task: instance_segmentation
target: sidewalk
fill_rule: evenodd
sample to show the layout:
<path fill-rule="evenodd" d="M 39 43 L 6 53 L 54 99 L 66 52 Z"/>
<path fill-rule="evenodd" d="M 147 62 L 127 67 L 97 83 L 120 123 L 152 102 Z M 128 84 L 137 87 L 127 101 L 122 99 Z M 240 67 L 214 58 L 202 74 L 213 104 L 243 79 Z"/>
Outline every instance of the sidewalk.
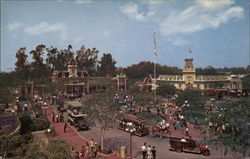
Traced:
<path fill-rule="evenodd" d="M 75 145 L 80 151 L 80 148 L 88 142 L 88 140 L 78 134 L 78 132 L 72 127 L 68 124 L 66 133 L 64 133 L 64 123 L 60 123 L 52 122 L 52 118 L 51 117 L 53 110 L 52 106 L 50 104 L 47 110 L 47 117 L 53 126 L 54 132 L 55 130 L 55 135 L 52 137 L 58 139 L 62 139 L 66 142 L 72 145 Z M 114 154 L 110 156 L 106 156 L 102 154 L 98 153 L 98 158 L 113 159 L 122 159 L 121 157 L 115 154 Z"/>

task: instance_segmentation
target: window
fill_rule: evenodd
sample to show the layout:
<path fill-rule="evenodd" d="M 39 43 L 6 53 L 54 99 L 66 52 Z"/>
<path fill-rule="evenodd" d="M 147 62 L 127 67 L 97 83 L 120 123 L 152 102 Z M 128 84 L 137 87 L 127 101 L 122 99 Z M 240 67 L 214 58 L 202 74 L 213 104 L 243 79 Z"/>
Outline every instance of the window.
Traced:
<path fill-rule="evenodd" d="M 179 84 L 179 87 L 181 87 L 181 84 Z"/>

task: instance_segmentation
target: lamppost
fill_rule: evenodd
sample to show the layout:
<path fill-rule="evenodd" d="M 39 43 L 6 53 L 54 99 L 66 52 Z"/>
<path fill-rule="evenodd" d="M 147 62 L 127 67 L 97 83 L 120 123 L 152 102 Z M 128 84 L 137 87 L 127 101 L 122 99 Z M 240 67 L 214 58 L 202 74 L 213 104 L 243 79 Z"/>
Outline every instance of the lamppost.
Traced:
<path fill-rule="evenodd" d="M 186 110 L 190 107 L 190 103 L 189 105 L 188 101 L 185 101 L 184 105 L 183 103 L 184 108 L 184 112 L 182 113 L 186 113 Z M 189 111 L 189 121 L 191 117 L 191 113 Z"/>
<path fill-rule="evenodd" d="M 135 128 L 132 128 L 129 130 L 130 134 L 130 154 L 131 158 L 133 158 L 132 155 L 132 136 L 133 136 L 135 132 Z"/>
<path fill-rule="evenodd" d="M 46 111 L 46 110 L 48 107 L 47 108 L 47 103 L 45 101 L 43 105 L 44 112 L 45 118 L 47 116 Z"/>
<path fill-rule="evenodd" d="M 12 120 L 13 132 L 14 130 L 14 116 L 15 110 L 13 108 L 11 112 L 12 112 Z"/>

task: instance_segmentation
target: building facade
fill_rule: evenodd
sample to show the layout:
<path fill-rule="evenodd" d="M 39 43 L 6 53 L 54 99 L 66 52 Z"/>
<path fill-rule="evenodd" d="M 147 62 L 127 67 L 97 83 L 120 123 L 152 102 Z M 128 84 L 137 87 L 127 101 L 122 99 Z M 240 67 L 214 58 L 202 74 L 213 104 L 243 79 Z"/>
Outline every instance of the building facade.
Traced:
<path fill-rule="evenodd" d="M 229 92 L 233 93 L 242 91 L 242 79 L 245 75 L 196 75 L 196 71 L 193 63 L 193 59 L 185 59 L 185 62 L 182 75 L 161 75 L 156 79 L 158 84 L 161 83 L 167 83 L 171 85 L 173 85 L 179 90 L 184 90 L 188 88 L 192 88 L 204 91 L 208 93 L 213 93 L 216 91 Z"/>
<path fill-rule="evenodd" d="M 112 84 L 116 91 L 121 92 L 126 92 L 128 88 L 128 79 L 126 75 L 122 73 L 121 74 L 117 74 L 115 78 L 114 76 L 112 79 Z"/>
<path fill-rule="evenodd" d="M 70 60 L 67 67 L 67 71 L 53 71 L 52 76 L 52 82 L 57 82 L 58 84 L 58 93 L 68 97 L 81 97 L 81 96 L 89 93 L 89 76 L 88 72 L 84 71 L 80 71 L 78 70 L 76 61 L 73 59 L 71 60 Z"/>

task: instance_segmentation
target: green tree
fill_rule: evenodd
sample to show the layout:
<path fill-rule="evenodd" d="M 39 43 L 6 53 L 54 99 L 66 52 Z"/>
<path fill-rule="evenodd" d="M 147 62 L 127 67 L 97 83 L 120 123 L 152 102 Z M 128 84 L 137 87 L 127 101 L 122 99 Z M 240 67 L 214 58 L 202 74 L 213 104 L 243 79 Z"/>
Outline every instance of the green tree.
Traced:
<path fill-rule="evenodd" d="M 47 56 L 46 61 L 47 65 L 49 65 L 51 69 L 60 71 L 64 71 L 67 70 L 67 66 L 69 61 L 74 57 L 74 52 L 72 50 L 72 46 L 70 45 L 68 45 L 67 49 L 60 50 L 60 51 L 56 48 L 55 47 L 51 47 L 46 49 L 47 51 Z"/>
<path fill-rule="evenodd" d="M 19 79 L 24 80 L 28 80 L 29 74 L 29 66 L 27 62 L 27 57 L 29 57 L 25 54 L 26 48 L 24 47 L 22 48 L 21 48 L 17 51 L 16 56 L 17 60 L 15 64 L 16 65 L 15 70 L 17 75 Z"/>
<path fill-rule="evenodd" d="M 242 81 L 243 89 L 248 90 L 250 90 L 250 75 L 246 76 L 245 76 Z"/>
<path fill-rule="evenodd" d="M 21 126 L 20 129 L 20 133 L 21 135 L 31 132 L 34 128 L 34 126 L 30 116 L 28 115 L 30 114 L 24 113 L 22 117 L 20 119 Z"/>
<path fill-rule="evenodd" d="M 0 104 L 4 104 L 13 102 L 14 98 L 13 93 L 14 90 L 18 85 L 20 81 L 19 82 L 18 78 L 14 72 L 10 72 L 8 73 L 4 72 L 0 72 L 0 82 L 1 80 L 0 85 Z"/>
<path fill-rule="evenodd" d="M 159 85 L 159 86 L 156 91 L 158 95 L 160 95 L 164 97 L 166 97 L 168 95 L 174 95 L 176 93 L 176 89 L 175 86 L 167 84 L 163 84 L 165 85 Z"/>
<path fill-rule="evenodd" d="M 34 61 L 31 64 L 31 78 L 35 81 L 39 83 L 41 82 L 42 83 L 50 78 L 50 72 L 49 67 L 45 64 L 43 63 L 43 59 L 42 55 L 44 54 L 44 51 L 46 47 L 46 46 L 42 44 L 37 46 L 36 46 L 35 50 L 30 51 L 30 54 L 32 54 L 33 58 Z"/>
<path fill-rule="evenodd" d="M 244 154 L 245 156 L 248 151 L 248 157 L 249 155 L 250 157 L 250 153 L 248 150 L 250 149 L 250 143 L 249 138 L 250 138 L 249 134 L 250 130 L 250 98 L 244 98 L 237 101 L 229 101 L 224 104 L 223 105 L 221 110 L 214 118 L 220 128 L 221 128 L 223 124 L 226 128 L 226 129 L 225 133 L 218 132 L 214 132 L 217 137 L 218 140 L 231 149 L 231 151 L 239 152 Z"/>
<path fill-rule="evenodd" d="M 99 65 L 98 70 L 100 74 L 100 75 L 104 76 L 108 74 L 114 75 L 113 74 L 115 73 L 116 67 L 115 68 L 116 61 L 113 59 L 111 54 L 109 53 L 106 54 L 104 53 L 99 62 L 100 66 Z"/>
<path fill-rule="evenodd" d="M 85 46 L 82 46 L 79 51 L 78 49 L 76 52 L 76 59 L 78 66 L 79 69 L 84 69 L 88 71 L 88 72 L 91 76 L 95 74 L 96 71 L 97 61 L 99 51 L 95 48 L 89 49 L 91 48 L 86 49 Z"/>
<path fill-rule="evenodd" d="M 125 73 L 129 78 L 138 79 L 143 79 L 150 74 L 153 74 L 154 72 L 154 63 L 147 61 L 143 61 L 137 64 L 132 65 L 124 69 Z M 182 73 L 181 70 L 176 67 L 172 67 L 164 66 L 157 64 L 156 65 L 156 69 L 157 77 L 160 74 L 180 74 Z"/>
<path fill-rule="evenodd" d="M 26 158 L 39 159 L 71 159 L 70 152 L 70 145 L 66 143 L 62 140 L 49 140 L 51 141 L 47 144 L 43 143 L 40 141 L 35 140 L 30 144 L 29 145 L 27 153 Z"/>
<path fill-rule="evenodd" d="M 176 105 L 181 105 L 185 104 L 185 100 L 186 101 L 191 105 L 189 106 L 195 106 L 193 107 L 201 105 L 202 106 L 204 105 L 206 101 L 206 97 L 202 95 L 203 94 L 199 91 L 191 89 L 187 89 L 179 95 L 176 99 L 175 102 L 178 104 Z"/>
<path fill-rule="evenodd" d="M 90 120 L 92 124 L 100 128 L 101 134 L 102 134 L 101 141 L 101 148 L 103 151 L 104 147 L 104 138 L 106 133 L 112 128 L 115 123 L 115 121 L 116 107 L 113 99 L 115 94 L 114 90 L 110 89 L 107 89 L 106 91 L 95 96 L 89 99 L 85 102 L 85 106 L 83 111 L 88 115 L 88 119 Z"/>

